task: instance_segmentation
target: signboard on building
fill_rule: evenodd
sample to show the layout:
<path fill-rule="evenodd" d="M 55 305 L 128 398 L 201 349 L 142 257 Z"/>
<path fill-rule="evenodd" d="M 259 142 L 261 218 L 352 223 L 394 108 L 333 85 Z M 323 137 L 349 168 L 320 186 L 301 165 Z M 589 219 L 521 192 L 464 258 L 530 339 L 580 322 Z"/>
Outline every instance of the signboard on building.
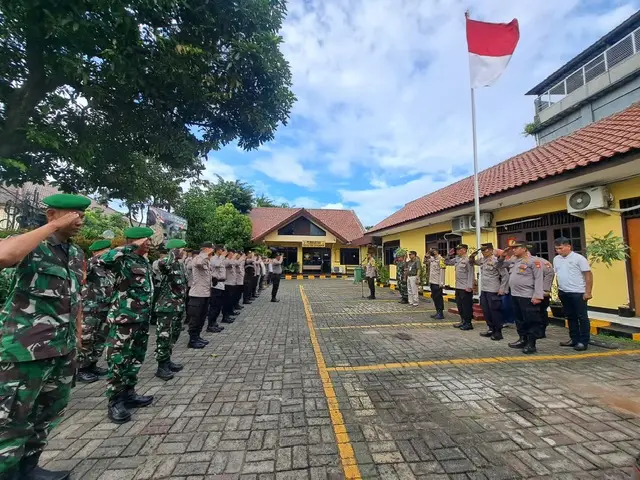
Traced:
<path fill-rule="evenodd" d="M 154 235 L 151 242 L 155 245 L 160 245 L 170 239 L 186 239 L 187 221 L 183 218 L 169 212 L 149 206 L 147 216 L 147 225 L 154 230 Z"/>
<path fill-rule="evenodd" d="M 303 247 L 325 247 L 325 242 L 323 241 L 303 241 L 302 244 Z"/>

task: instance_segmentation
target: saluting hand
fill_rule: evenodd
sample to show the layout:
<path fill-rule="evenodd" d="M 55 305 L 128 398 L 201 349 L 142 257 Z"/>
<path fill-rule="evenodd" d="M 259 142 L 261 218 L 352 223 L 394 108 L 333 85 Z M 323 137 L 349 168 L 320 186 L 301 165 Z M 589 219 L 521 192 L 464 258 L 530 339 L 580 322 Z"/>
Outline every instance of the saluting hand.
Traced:
<path fill-rule="evenodd" d="M 80 216 L 78 212 L 70 212 L 59 218 L 51 222 L 55 227 L 57 231 L 71 226 L 75 224 L 80 220 Z"/>

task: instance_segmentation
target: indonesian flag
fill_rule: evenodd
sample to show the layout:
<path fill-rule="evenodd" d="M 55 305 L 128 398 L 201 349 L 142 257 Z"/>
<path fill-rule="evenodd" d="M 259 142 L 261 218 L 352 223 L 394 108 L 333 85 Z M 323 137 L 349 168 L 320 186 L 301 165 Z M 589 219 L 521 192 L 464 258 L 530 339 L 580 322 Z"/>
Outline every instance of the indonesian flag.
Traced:
<path fill-rule="evenodd" d="M 490 23 L 471 20 L 467 15 L 466 22 L 466 29 L 470 66 L 471 87 L 476 88 L 492 85 L 500 76 L 506 68 L 517 45 L 519 38 L 519 27 L 517 19 L 513 19 L 509 24 Z"/>

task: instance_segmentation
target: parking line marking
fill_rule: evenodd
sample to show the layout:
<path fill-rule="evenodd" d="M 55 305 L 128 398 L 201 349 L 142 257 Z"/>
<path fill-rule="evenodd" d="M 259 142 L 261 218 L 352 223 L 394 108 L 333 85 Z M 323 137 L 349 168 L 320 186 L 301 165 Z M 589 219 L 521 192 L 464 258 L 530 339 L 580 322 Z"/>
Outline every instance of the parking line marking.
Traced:
<path fill-rule="evenodd" d="M 299 285 L 299 289 L 303 303 L 312 345 L 314 351 L 316 362 L 322 383 L 337 444 L 342 467 L 346 479 L 355 480 L 361 480 L 362 477 L 355 458 L 355 453 L 345 426 L 343 417 L 341 413 L 332 382 L 321 350 L 313 323 L 313 314 L 307 297 L 305 293 L 303 285 Z"/>
<path fill-rule="evenodd" d="M 403 362 L 356 366 L 325 367 L 328 372 L 359 372 L 400 369 L 409 368 L 418 368 L 445 365 L 452 366 L 479 364 L 508 363 L 525 362 L 562 361 L 577 360 L 593 358 L 608 357 L 627 355 L 640 355 L 640 349 L 631 349 L 629 350 L 622 350 L 576 354 L 560 355 L 541 355 L 501 357 L 467 358 L 463 358 L 443 360 L 434 360 L 411 362 Z"/>
<path fill-rule="evenodd" d="M 402 314 L 409 315 L 417 313 L 426 313 L 433 312 L 437 311 L 432 309 L 430 310 L 420 310 L 402 311 L 380 312 L 330 312 L 314 313 L 315 317 L 329 316 L 342 315 L 362 316 L 383 315 L 400 315 Z"/>
<path fill-rule="evenodd" d="M 323 327 L 317 327 L 316 330 L 339 330 L 362 329 L 389 328 L 415 327 L 426 326 L 451 326 L 457 322 L 410 322 L 408 323 L 387 324 L 371 325 L 343 326 Z"/>

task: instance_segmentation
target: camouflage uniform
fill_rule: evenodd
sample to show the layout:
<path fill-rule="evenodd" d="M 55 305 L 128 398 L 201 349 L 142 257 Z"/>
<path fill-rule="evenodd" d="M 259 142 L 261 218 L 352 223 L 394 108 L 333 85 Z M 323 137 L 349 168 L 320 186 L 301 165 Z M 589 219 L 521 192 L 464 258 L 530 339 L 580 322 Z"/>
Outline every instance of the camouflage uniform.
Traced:
<path fill-rule="evenodd" d="M 0 271 L 0 303 L 3 304 L 6 300 L 11 290 L 11 286 L 14 276 L 15 268 L 6 268 Z"/>
<path fill-rule="evenodd" d="M 157 319 L 155 359 L 159 362 L 164 362 L 170 360 L 173 346 L 178 339 L 181 332 L 184 314 L 187 289 L 187 282 L 184 265 L 176 257 L 178 251 L 174 249 L 163 259 L 159 261 L 158 267 L 163 277 L 154 307 L 154 312 Z"/>
<path fill-rule="evenodd" d="M 398 284 L 398 288 L 403 301 L 408 301 L 408 292 L 407 279 L 405 275 L 407 264 L 404 260 L 396 262 L 396 279 Z"/>
<path fill-rule="evenodd" d="M 153 286 L 151 267 L 146 258 L 134 253 L 138 246 L 128 245 L 119 249 L 115 249 L 101 256 L 106 265 L 115 275 L 115 290 L 107 317 L 109 327 L 107 354 L 107 362 L 109 367 L 107 397 L 112 398 L 126 390 L 133 390 L 137 382 L 137 376 L 146 355 L 150 317 L 152 312 Z"/>
<path fill-rule="evenodd" d="M 82 341 L 77 362 L 80 368 L 88 367 L 90 364 L 98 362 L 104 350 L 108 328 L 106 319 L 114 289 L 115 278 L 112 272 L 106 268 L 103 260 L 97 256 L 90 258 L 87 268 L 86 283 L 82 290 L 84 316 L 82 326 Z"/>
<path fill-rule="evenodd" d="M 76 344 L 76 321 L 82 310 L 80 291 L 83 279 L 84 255 L 81 249 L 72 244 L 61 242 L 53 235 L 44 241 L 17 265 L 13 285 L 6 302 L 0 313 L 0 474 L 15 467 L 21 458 L 40 454 L 46 445 L 48 434 L 59 422 L 68 403 L 75 369 L 74 360 Z"/>

